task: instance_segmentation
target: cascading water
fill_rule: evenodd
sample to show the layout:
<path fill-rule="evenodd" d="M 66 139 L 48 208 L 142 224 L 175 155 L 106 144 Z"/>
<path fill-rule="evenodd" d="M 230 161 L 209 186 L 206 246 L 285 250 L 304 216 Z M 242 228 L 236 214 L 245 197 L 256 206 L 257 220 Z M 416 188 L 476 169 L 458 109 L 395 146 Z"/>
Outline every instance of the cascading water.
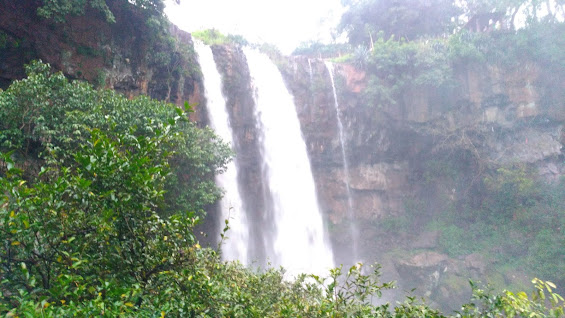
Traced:
<path fill-rule="evenodd" d="M 348 202 L 348 219 L 350 226 L 350 232 L 352 244 L 352 257 L 356 262 L 358 259 L 358 232 L 353 212 L 353 203 L 350 186 L 349 167 L 346 154 L 345 136 L 342 122 L 340 112 L 336 89 L 334 79 L 334 68 L 332 62 L 325 61 L 326 68 L 328 70 L 331 82 L 338 127 L 339 131 L 339 137 L 341 148 L 342 157 L 347 198 Z"/>
<path fill-rule="evenodd" d="M 305 272 L 321 274 L 325 274 L 329 268 L 333 267 L 333 254 L 326 237 L 325 230 L 317 199 L 315 186 L 307 153 L 293 99 L 285 85 L 282 76 L 274 63 L 265 55 L 245 47 L 244 52 L 246 56 L 255 93 L 256 110 L 255 114 L 262 141 L 263 173 L 267 180 L 272 208 L 272 218 L 274 225 L 273 237 L 265 238 L 267 245 L 266 254 L 275 267 L 281 265 L 293 273 Z"/>
<path fill-rule="evenodd" d="M 248 263 L 248 246 L 249 234 L 247 217 L 243 207 L 242 201 L 237 181 L 237 170 L 234 160 L 227 165 L 226 171 L 216 177 L 216 182 L 220 187 L 224 189 L 225 193 L 220 203 L 220 207 L 222 215 L 222 221 L 228 219 L 230 228 L 227 234 L 228 239 L 223 242 L 222 251 L 222 255 L 225 260 L 238 260 L 244 264 Z M 226 109 L 226 102 L 221 90 L 222 84 L 221 76 L 218 71 L 216 66 L 211 48 L 201 43 L 195 43 L 199 63 L 202 70 L 209 117 L 211 126 L 219 137 L 233 145 L 233 136 L 228 113 Z M 221 231 L 225 222 L 221 222 Z"/>

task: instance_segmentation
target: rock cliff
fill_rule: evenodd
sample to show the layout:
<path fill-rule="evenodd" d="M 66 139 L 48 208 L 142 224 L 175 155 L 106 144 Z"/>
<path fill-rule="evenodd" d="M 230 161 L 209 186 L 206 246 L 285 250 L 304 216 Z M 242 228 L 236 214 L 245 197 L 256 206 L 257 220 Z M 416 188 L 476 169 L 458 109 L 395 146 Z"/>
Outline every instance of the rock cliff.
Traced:
<path fill-rule="evenodd" d="M 173 26 L 167 30 L 149 26 L 142 11 L 122 1 L 111 0 L 106 2 L 115 16 L 116 23 L 108 23 L 101 14 L 88 7 L 84 16 L 68 16 L 66 23 L 57 23 L 52 20 L 40 18 L 36 13 L 41 1 L 5 0 L 0 7 L 0 36 L 4 39 L 0 48 L 0 88 L 6 88 L 12 80 L 25 77 L 23 65 L 34 59 L 40 59 L 52 66 L 54 70 L 61 71 L 69 78 L 87 80 L 95 85 L 113 89 L 128 96 L 144 94 L 160 100 L 171 102 L 181 106 L 186 101 L 195 104 L 202 102 L 201 92 L 202 86 L 190 35 Z"/>
<path fill-rule="evenodd" d="M 531 167 L 550 183 L 565 174 L 563 159 L 565 100 L 560 97 L 565 81 L 533 62 L 523 65 L 519 70 L 480 65 L 459 66 L 454 69 L 455 86 L 446 93 L 432 87 L 414 87 L 405 91 L 402 102 L 378 108 L 362 93 L 368 84 L 366 73 L 346 64 L 336 65 L 336 84 L 344 131 L 354 215 L 363 239 L 360 244 L 365 259 L 385 263 L 385 272 L 406 288 L 418 287 L 420 292 L 445 305 L 453 302 L 453 297 L 464 299 L 467 295 L 461 291 L 469 277 L 480 278 L 490 261 L 479 257 L 464 261 L 437 254 L 438 233 L 423 226 L 438 216 L 438 212 L 450 205 L 460 205 L 463 200 L 481 201 L 477 188 L 487 171 L 514 164 Z M 329 74 L 322 60 L 295 57 L 280 65 L 289 87 L 294 95 L 312 163 L 321 202 L 330 222 L 332 237 L 342 263 L 351 262 L 346 251 L 350 246 L 346 223 L 347 203 L 344 166 L 340 156 L 341 148 Z M 378 228 L 398 226 L 398 222 L 410 223 L 411 227 L 398 233 L 384 232 Z M 448 173 L 456 174 L 458 178 L 445 178 Z M 549 84 L 548 77 L 556 80 Z"/>

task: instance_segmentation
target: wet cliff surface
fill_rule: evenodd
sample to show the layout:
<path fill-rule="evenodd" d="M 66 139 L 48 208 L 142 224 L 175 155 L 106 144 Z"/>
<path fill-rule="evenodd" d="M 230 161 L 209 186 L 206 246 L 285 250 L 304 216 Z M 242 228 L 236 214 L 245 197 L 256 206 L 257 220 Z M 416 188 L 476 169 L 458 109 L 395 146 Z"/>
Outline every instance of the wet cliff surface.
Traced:
<path fill-rule="evenodd" d="M 5 0 L 0 7 L 0 33 L 4 40 L 0 50 L 0 87 L 5 88 L 15 79 L 23 78 L 25 74 L 23 65 L 34 59 L 40 59 L 52 66 L 55 71 L 62 71 L 68 78 L 86 80 L 97 86 L 110 88 L 128 96 L 147 95 L 157 99 L 183 105 L 184 101 L 189 101 L 194 104 L 201 102 L 201 82 L 190 35 L 173 26 L 169 28 L 152 28 L 145 22 L 147 18 L 142 11 L 123 1 L 106 1 L 115 18 L 116 23 L 109 23 L 102 14 L 88 7 L 84 16 L 68 16 L 66 23 L 59 23 L 37 16 L 37 8 L 41 5 L 41 1 L 29 1 Z"/>
<path fill-rule="evenodd" d="M 406 91 L 400 103 L 376 108 L 363 92 L 368 85 L 365 73 L 349 65 L 336 65 L 336 87 L 343 126 L 354 215 L 360 232 L 360 253 L 364 261 L 375 261 L 385 264 L 385 277 L 399 280 L 400 286 L 409 289 L 417 286 L 420 293 L 445 306 L 469 296 L 464 289 L 467 278 L 481 279 L 489 275 L 485 272 L 493 261 L 475 253 L 453 259 L 437 251 L 440 232 L 427 226 L 438 218 L 442 210 L 480 204 L 483 195 L 480 185 L 487 172 L 509 166 L 527 166 L 548 182 L 556 182 L 564 173 L 563 156 L 565 103 L 556 92 L 563 91 L 565 79 L 553 76 L 551 69 L 544 69 L 534 63 L 529 63 L 516 70 L 476 65 L 454 68 L 454 86 L 447 92 L 431 87 L 415 87 Z M 346 224 L 347 203 L 344 166 L 340 156 L 341 148 L 330 78 L 323 61 L 293 56 L 288 62 L 280 64 L 290 89 L 294 95 L 312 163 L 321 203 L 328 218 L 330 230 L 340 263 L 351 263 L 347 251 L 351 246 Z M 508 284 L 527 279 L 526 273 L 513 273 L 504 278 Z M 398 226 L 403 222 L 410 226 Z"/>

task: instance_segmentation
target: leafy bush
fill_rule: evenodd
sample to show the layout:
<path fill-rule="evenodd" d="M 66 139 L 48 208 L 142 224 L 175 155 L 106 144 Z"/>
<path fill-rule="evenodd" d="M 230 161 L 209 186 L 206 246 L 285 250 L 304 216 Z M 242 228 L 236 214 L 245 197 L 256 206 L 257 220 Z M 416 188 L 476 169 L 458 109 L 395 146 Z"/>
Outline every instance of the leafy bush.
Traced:
<path fill-rule="evenodd" d="M 48 65 L 36 62 L 27 67 L 28 77 L 14 83 L 0 95 L 0 137 L 4 153 L 0 173 L 0 233 L 4 244 L 0 249 L 0 269 L 2 301 L 1 311 L 35 316 L 41 312 L 47 316 L 92 315 L 115 316 L 127 314 L 136 308 L 149 306 L 151 314 L 169 310 L 163 306 L 162 298 L 187 297 L 183 292 L 172 293 L 170 286 L 181 288 L 189 278 L 181 275 L 194 261 L 195 255 L 202 252 L 194 237 L 193 230 L 204 207 L 216 201 L 222 195 L 213 182 L 214 173 L 222 170 L 231 152 L 211 131 L 199 129 L 186 120 L 183 111 L 173 106 L 142 97 L 130 100 L 111 91 L 95 90 L 88 84 L 68 81 L 62 74 L 51 74 Z M 29 167 L 22 177 L 21 167 Z"/>
<path fill-rule="evenodd" d="M 104 0 L 84 0 L 80 1 L 70 0 L 42 0 L 44 6 L 38 7 L 38 16 L 45 18 L 50 18 L 59 23 L 65 22 L 68 15 L 83 15 L 85 12 L 87 2 L 90 7 L 94 8 L 103 13 L 108 22 L 115 22 L 115 18 Z"/>
<path fill-rule="evenodd" d="M 227 36 L 215 29 L 207 29 L 203 30 L 192 32 L 192 36 L 200 40 L 207 45 L 220 45 L 229 43 L 242 46 L 248 45 L 250 43 L 240 35 L 233 35 L 229 34 Z"/>
<path fill-rule="evenodd" d="M 83 145 L 90 141 L 92 130 L 97 128 L 115 140 L 122 134 L 126 136 L 149 137 L 163 130 L 170 121 L 182 115 L 180 110 L 171 105 L 162 103 L 143 97 L 130 100 L 114 92 L 105 90 L 94 90 L 90 85 L 79 82 L 69 82 L 61 73 L 50 74 L 48 65 L 36 62 L 27 67 L 28 77 L 11 85 L 9 89 L 2 93 L 0 100 L 0 150 L 6 151 L 15 150 L 13 156 L 21 164 L 29 164 L 33 162 L 35 166 L 23 176 L 32 182 L 33 169 L 37 170 L 44 161 L 61 161 L 69 167 L 75 164 L 75 153 Z M 222 170 L 231 153 L 229 147 L 222 143 L 209 129 L 198 129 L 193 122 L 183 121 L 172 127 L 175 133 L 170 141 L 159 146 L 171 154 L 168 160 L 172 174 L 166 180 L 166 192 L 164 199 L 167 205 L 163 205 L 162 210 L 171 213 L 175 211 L 202 211 L 204 207 L 214 202 L 221 195 L 220 190 L 215 186 L 213 175 Z"/>
<path fill-rule="evenodd" d="M 368 105 L 380 107 L 387 105 L 398 105 L 407 91 L 415 87 L 436 88 L 453 85 L 452 71 L 445 45 L 443 40 L 410 41 L 390 39 L 386 40 L 381 35 L 375 42 L 370 55 L 366 59 L 361 51 L 355 53 L 353 62 L 359 67 L 361 66 L 368 71 L 369 78 L 367 87 L 363 93 Z"/>
<path fill-rule="evenodd" d="M 111 23 L 115 22 L 115 18 L 105 0 L 40 0 L 44 4 L 39 7 L 37 12 L 40 17 L 54 20 L 55 22 L 62 23 L 66 21 L 67 16 L 72 15 L 76 16 L 84 15 L 88 4 L 88 6 L 102 13 L 107 21 Z M 125 5 L 142 9 L 148 16 L 158 17 L 162 17 L 165 5 L 163 0 L 120 0 Z"/>

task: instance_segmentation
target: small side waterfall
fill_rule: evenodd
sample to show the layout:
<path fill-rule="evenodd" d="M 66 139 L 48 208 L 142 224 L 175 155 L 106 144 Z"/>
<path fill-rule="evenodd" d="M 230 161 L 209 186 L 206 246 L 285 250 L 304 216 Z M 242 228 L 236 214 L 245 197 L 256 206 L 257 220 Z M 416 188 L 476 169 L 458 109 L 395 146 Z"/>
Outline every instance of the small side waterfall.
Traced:
<path fill-rule="evenodd" d="M 333 267 L 333 254 L 326 236 L 323 220 L 319 209 L 314 181 L 293 98 L 289 92 L 277 67 L 267 56 L 245 47 L 244 52 L 246 56 L 255 92 L 255 115 L 260 133 L 263 162 L 262 170 L 269 188 L 269 198 L 272 203 L 271 219 L 274 225 L 272 236 L 265 238 L 267 249 L 266 253 L 270 261 L 276 266 L 282 265 L 292 273 L 304 272 L 322 274 L 326 274 L 328 269 Z"/>
<path fill-rule="evenodd" d="M 329 74 L 332 86 L 337 122 L 339 131 L 339 137 L 344 171 L 346 191 L 348 203 L 348 219 L 350 226 L 350 231 L 352 243 L 352 257 L 354 262 L 358 261 L 358 232 L 357 227 L 353 213 L 353 201 L 350 186 L 349 165 L 347 160 L 344 130 L 341 118 L 334 78 L 334 68 L 332 62 L 324 61 Z"/>
<path fill-rule="evenodd" d="M 226 172 L 216 177 L 216 183 L 226 191 L 220 203 L 222 218 L 220 232 L 224 226 L 223 220 L 229 219 L 229 223 L 230 229 L 227 234 L 228 239 L 224 241 L 222 248 L 222 255 L 225 260 L 238 260 L 244 264 L 248 263 L 248 246 L 249 234 L 247 217 L 243 207 L 242 201 L 237 181 L 237 169 L 234 161 L 231 161 L 227 166 Z M 216 66 L 211 48 L 203 44 L 196 42 L 195 47 L 198 55 L 198 59 L 203 75 L 208 114 L 211 126 L 220 137 L 226 142 L 233 144 L 232 130 L 230 124 L 228 112 L 226 110 L 226 102 L 222 92 L 222 80 Z"/>

